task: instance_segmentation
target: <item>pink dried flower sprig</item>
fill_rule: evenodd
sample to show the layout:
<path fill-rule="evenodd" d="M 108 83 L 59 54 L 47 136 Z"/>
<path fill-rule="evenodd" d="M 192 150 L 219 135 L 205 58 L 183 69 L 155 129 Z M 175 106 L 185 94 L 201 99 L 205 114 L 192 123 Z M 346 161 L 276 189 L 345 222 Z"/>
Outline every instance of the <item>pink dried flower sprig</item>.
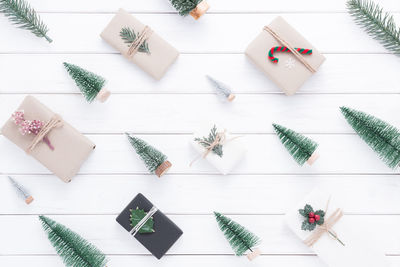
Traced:
<path fill-rule="evenodd" d="M 19 130 L 22 135 L 32 134 L 37 135 L 45 124 L 43 121 L 39 120 L 35 120 L 29 121 L 31 120 L 25 120 L 24 116 L 24 112 L 23 110 L 21 111 L 16 111 L 12 114 L 12 118 L 15 124 L 19 126 Z M 54 149 L 46 135 L 43 139 L 44 142 L 48 145 L 51 150 L 55 150 Z"/>

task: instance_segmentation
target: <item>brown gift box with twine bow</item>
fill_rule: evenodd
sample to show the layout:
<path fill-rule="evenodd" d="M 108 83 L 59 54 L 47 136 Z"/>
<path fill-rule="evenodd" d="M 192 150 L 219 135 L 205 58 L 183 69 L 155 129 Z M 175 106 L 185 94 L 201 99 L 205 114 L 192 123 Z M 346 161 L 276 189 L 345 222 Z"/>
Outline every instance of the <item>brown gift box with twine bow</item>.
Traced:
<path fill-rule="evenodd" d="M 157 80 L 161 79 L 171 64 L 173 64 L 179 55 L 178 51 L 163 39 L 149 27 L 143 24 L 138 20 L 121 8 L 101 34 L 101 37 L 129 60 L 133 62 Z"/>
<path fill-rule="evenodd" d="M 14 121 L 12 117 L 6 122 L 2 129 L 2 134 L 8 139 L 37 160 L 63 181 L 68 183 L 74 177 L 95 147 L 95 144 L 62 119 L 61 117 L 53 112 L 32 96 L 27 96 L 16 111 L 23 111 L 25 119 L 28 121 L 39 120 L 43 121 L 47 130 L 43 136 L 39 137 L 40 133 L 36 135 L 32 134 L 21 134 L 19 126 Z M 45 141 L 47 140 L 52 145 L 48 145 Z M 49 147 L 52 146 L 54 150 Z"/>
<path fill-rule="evenodd" d="M 270 25 L 264 27 L 261 33 L 250 43 L 245 52 L 246 55 L 287 95 L 293 95 L 303 84 L 306 80 L 312 76 L 324 61 L 325 57 L 301 35 L 293 28 L 281 17 L 277 17 L 272 21 Z M 272 50 L 272 57 L 277 59 L 278 61 L 269 58 L 269 51 L 276 47 L 287 47 L 278 49 Z M 297 52 L 297 48 L 302 49 L 300 53 Z M 311 49 L 313 52 L 307 51 Z"/>

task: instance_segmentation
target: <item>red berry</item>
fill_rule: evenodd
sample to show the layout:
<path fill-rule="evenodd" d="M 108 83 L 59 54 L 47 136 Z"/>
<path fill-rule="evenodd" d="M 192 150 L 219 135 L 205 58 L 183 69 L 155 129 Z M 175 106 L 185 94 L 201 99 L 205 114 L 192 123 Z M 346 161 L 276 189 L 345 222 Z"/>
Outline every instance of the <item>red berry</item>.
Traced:
<path fill-rule="evenodd" d="M 310 212 L 308 215 L 309 218 L 314 218 L 315 215 L 314 212 Z"/>
<path fill-rule="evenodd" d="M 315 223 L 315 219 L 313 218 L 309 218 L 309 223 L 314 224 Z"/>
<path fill-rule="evenodd" d="M 314 217 L 316 221 L 319 221 L 320 220 L 320 216 L 319 215 L 315 215 Z"/>

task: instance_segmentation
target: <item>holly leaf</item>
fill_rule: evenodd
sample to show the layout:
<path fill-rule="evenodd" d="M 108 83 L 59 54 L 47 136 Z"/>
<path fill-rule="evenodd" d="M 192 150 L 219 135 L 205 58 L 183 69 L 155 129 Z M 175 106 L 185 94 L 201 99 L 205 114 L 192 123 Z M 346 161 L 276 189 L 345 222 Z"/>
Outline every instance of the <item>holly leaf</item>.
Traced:
<path fill-rule="evenodd" d="M 147 213 L 144 210 L 140 209 L 137 207 L 136 209 L 132 209 L 130 210 L 131 214 L 130 216 L 131 226 L 134 227 L 145 217 Z M 139 230 L 138 232 L 142 234 L 155 232 L 153 228 L 154 224 L 153 218 L 151 216 L 146 222 Z"/>
<path fill-rule="evenodd" d="M 315 222 L 319 225 L 322 225 L 324 222 L 325 212 L 322 210 L 317 210 L 315 213 L 315 215 L 319 215 L 320 216 L 320 220 L 318 221 Z"/>
<path fill-rule="evenodd" d="M 312 224 L 310 223 L 306 220 L 304 220 L 302 224 L 301 229 L 305 231 L 311 231 L 315 229 L 316 225 L 317 224 Z"/>
<path fill-rule="evenodd" d="M 308 215 L 306 214 L 304 209 L 299 209 L 298 211 L 300 212 L 298 213 L 304 217 L 308 217 Z"/>
<path fill-rule="evenodd" d="M 311 205 L 307 204 L 306 204 L 304 208 L 304 211 L 307 215 L 308 218 L 308 214 L 311 212 L 315 212 L 314 211 Z"/>

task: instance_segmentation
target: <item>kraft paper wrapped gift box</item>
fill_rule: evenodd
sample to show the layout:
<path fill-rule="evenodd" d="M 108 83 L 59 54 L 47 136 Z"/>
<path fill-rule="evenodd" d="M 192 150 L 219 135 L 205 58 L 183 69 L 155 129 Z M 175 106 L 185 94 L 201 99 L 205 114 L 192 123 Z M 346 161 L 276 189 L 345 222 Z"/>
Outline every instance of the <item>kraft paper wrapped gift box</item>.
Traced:
<path fill-rule="evenodd" d="M 29 150 L 35 137 L 34 133 L 22 135 L 19 129 L 20 128 L 14 121 L 12 117 L 8 120 L 2 128 L 2 134 L 8 139 L 37 160 L 64 182 L 70 182 L 95 147 L 95 144 L 48 108 L 32 96 L 27 96 L 23 101 L 16 111 L 23 111 L 25 119 L 29 121 L 36 120 L 40 120 L 46 123 L 55 117 L 60 118 L 60 124 L 49 131 L 45 136 L 54 148 L 53 151 L 43 140 L 39 141 L 33 149 Z"/>
<path fill-rule="evenodd" d="M 303 84 L 320 66 L 326 58 L 300 34 L 281 17 L 277 17 L 272 21 L 270 25 L 266 26 L 262 31 L 247 47 L 245 54 L 287 95 L 293 95 Z M 294 48 L 312 49 L 312 54 L 299 54 L 299 58 L 287 49 L 273 52 L 273 56 L 279 60 L 278 62 L 274 61 L 269 58 L 269 51 L 273 48 L 279 46 L 289 46 Z M 302 52 L 307 52 L 307 49 Z"/>
<path fill-rule="evenodd" d="M 206 160 L 211 164 L 224 175 L 228 174 L 242 159 L 247 151 L 242 141 L 244 137 L 231 135 L 227 130 L 216 125 L 212 125 L 204 124 L 193 136 L 190 141 L 192 146 L 199 154 L 198 158 L 197 158 L 191 163 L 194 164 L 198 160 Z M 216 126 L 216 132 L 223 134 L 222 151 L 222 157 L 212 151 L 207 153 L 207 149 L 203 144 L 195 140 L 198 138 L 208 138 L 211 131 Z"/>
<path fill-rule="evenodd" d="M 126 207 L 119 215 L 116 220 L 126 231 L 131 232 L 133 228 L 130 221 L 131 209 L 141 209 L 148 213 L 153 209 L 155 213 L 151 216 L 154 223 L 153 227 L 154 231 L 153 233 L 140 233 L 138 232 L 134 234 L 135 239 L 137 240 L 158 259 L 160 259 L 180 237 L 183 233 L 181 229 L 162 212 L 155 207 L 145 196 L 139 193 Z"/>
<path fill-rule="evenodd" d="M 308 219 L 299 214 L 299 209 L 303 209 L 306 204 L 312 205 L 314 211 L 321 210 L 326 211 L 325 218 L 325 223 L 329 222 L 329 217 L 333 215 L 339 208 L 342 212 L 340 201 L 335 195 L 332 195 L 319 187 L 317 187 L 303 200 L 295 206 L 286 214 L 285 219 L 286 223 L 299 239 L 303 240 L 319 257 L 324 262 L 330 267 L 358 266 L 369 267 L 383 267 L 388 266 L 386 261 L 384 252 L 381 246 L 369 229 L 365 229 L 365 225 L 356 224 L 345 214 L 335 222 L 329 230 L 336 235 L 344 244 L 344 246 L 324 230 L 319 239 L 317 238 L 314 244 L 305 242 L 313 234 L 322 226 L 318 226 L 312 231 L 305 231 L 301 229 L 303 221 Z"/>
<path fill-rule="evenodd" d="M 179 55 L 178 51 L 147 26 L 143 24 L 133 16 L 121 8 L 101 34 L 101 37 L 123 55 L 133 62 L 157 80 L 161 79 L 169 67 L 172 65 Z M 131 35 L 135 41 L 143 41 L 135 44 L 139 45 L 134 49 L 131 48 L 131 43 L 127 42 L 121 36 L 122 29 L 133 31 L 134 36 Z"/>

